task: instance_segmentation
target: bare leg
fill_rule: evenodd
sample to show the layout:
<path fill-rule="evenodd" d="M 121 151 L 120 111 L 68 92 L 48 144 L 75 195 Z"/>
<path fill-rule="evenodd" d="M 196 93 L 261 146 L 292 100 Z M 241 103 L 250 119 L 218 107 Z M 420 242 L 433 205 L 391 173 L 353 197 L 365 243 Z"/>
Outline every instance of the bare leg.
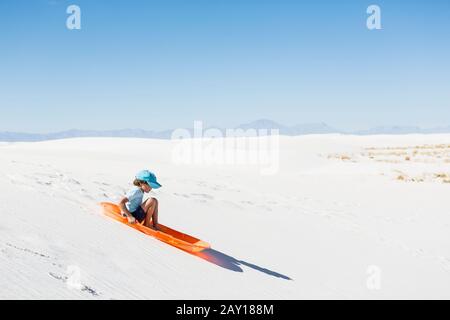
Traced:
<path fill-rule="evenodd" d="M 153 214 L 152 221 L 153 219 L 153 227 L 158 230 L 159 230 L 158 225 L 158 202 L 155 198 L 156 203 L 155 208 Z"/>
<path fill-rule="evenodd" d="M 144 225 L 150 228 L 153 228 L 157 226 L 158 222 L 158 202 L 156 198 L 150 198 L 142 204 L 142 208 L 146 214 L 144 222 Z"/>

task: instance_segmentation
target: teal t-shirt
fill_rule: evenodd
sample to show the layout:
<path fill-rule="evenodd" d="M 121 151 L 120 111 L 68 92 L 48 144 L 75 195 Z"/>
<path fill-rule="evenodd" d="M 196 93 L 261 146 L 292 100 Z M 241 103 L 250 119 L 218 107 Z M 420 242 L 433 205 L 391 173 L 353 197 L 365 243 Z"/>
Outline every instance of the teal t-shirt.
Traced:
<path fill-rule="evenodd" d="M 135 187 L 129 191 L 126 195 L 126 196 L 129 201 L 126 205 L 127 209 L 131 212 L 135 212 L 142 203 L 144 192 L 139 187 Z"/>

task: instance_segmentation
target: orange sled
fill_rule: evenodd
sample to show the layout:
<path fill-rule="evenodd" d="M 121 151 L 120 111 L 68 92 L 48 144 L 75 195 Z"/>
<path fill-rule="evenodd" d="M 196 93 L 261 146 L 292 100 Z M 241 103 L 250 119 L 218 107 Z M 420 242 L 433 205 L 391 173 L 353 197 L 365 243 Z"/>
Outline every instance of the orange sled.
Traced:
<path fill-rule="evenodd" d="M 141 224 L 140 223 L 130 224 L 126 218 L 122 216 L 121 211 L 118 205 L 111 203 L 103 202 L 99 204 L 102 206 L 104 214 L 139 231 L 156 238 L 161 241 L 178 248 L 193 253 L 202 251 L 211 247 L 209 244 L 201 240 L 191 236 L 172 229 L 159 223 L 158 226 L 161 231 L 156 231 Z"/>

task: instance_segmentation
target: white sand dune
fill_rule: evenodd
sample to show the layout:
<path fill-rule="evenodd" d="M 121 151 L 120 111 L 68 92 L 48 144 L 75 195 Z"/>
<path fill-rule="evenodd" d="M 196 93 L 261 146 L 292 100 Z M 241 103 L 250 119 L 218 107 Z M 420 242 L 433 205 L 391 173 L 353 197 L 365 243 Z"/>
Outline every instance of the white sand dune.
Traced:
<path fill-rule="evenodd" d="M 30 143 L 0 144 L 0 276 L 0 298 L 39 299 L 154 299 L 337 299 L 450 298 L 450 221 L 449 206 L 450 184 L 437 176 L 450 172 L 449 148 L 435 146 L 450 145 L 450 135 L 360 136 L 312 135 L 299 137 L 281 137 L 279 172 L 274 175 L 261 175 L 259 168 L 252 165 L 175 165 L 172 160 L 173 142 L 162 140 L 103 138 L 89 138 Z M 163 188 L 151 193 L 160 200 L 160 222 L 208 241 L 213 247 L 201 257 L 191 255 L 151 238 L 101 215 L 98 203 L 106 200 L 117 201 L 131 185 L 133 174 L 144 167 L 156 172 Z M 413 152 L 419 146 L 428 146 L 427 153 Z M 81 286 L 74 288 L 78 272 Z M 412 153 L 410 160 L 400 150 Z M 412 178 L 403 180 L 397 178 L 401 174 Z"/>

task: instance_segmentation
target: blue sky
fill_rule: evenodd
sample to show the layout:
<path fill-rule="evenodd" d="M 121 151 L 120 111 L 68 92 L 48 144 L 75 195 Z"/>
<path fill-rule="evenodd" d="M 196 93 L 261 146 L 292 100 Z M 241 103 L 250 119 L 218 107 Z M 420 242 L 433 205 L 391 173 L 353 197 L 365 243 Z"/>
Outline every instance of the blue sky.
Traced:
<path fill-rule="evenodd" d="M 360 129 L 380 125 L 417 125 L 426 127 L 450 124 L 450 4 L 449 0 L 419 1 L 375 1 L 221 0 L 70 0 L 1 0 L 0 8 L 0 131 L 50 132 L 73 128 L 84 129 L 114 129 L 125 128 L 162 129 L 191 126 L 194 120 L 203 120 L 206 124 L 229 127 L 261 118 L 267 118 L 289 125 L 300 123 L 323 122 L 344 130 Z M 383 30 L 370 31 L 366 27 L 367 7 L 374 3 L 381 7 Z M 81 30 L 66 29 L 67 8 L 71 3 L 81 7 Z"/>

